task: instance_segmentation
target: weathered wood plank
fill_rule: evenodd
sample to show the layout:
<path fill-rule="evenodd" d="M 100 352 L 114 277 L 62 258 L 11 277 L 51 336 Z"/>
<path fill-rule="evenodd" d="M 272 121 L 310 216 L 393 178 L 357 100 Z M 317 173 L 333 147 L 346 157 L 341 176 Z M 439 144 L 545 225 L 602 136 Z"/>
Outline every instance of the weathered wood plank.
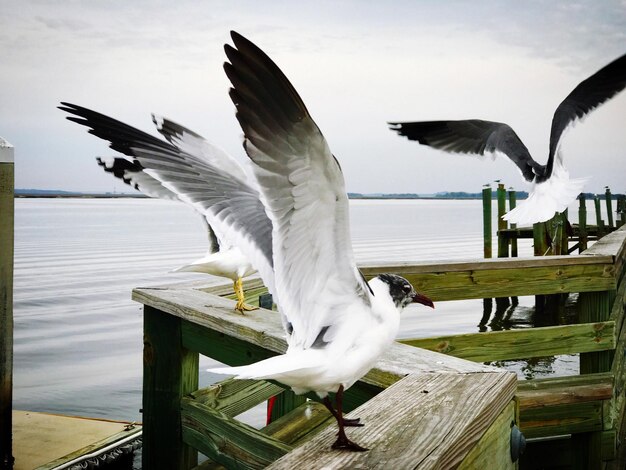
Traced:
<path fill-rule="evenodd" d="M 197 453 L 183 443 L 181 437 L 181 419 L 179 403 L 182 397 L 198 388 L 198 355 L 183 348 L 181 336 L 181 319 L 148 306 L 144 306 L 144 367 L 143 390 L 143 441 L 142 464 L 143 468 L 168 468 L 187 469 L 197 465 Z"/>
<path fill-rule="evenodd" d="M 197 449 L 212 460 L 233 469 L 254 468 L 264 468 L 270 463 L 290 451 L 292 447 L 253 428 L 211 408 L 188 398 L 183 398 L 181 402 L 181 416 L 183 441 Z M 155 466 L 149 468 L 179 468 L 166 466 Z"/>
<path fill-rule="evenodd" d="M 283 388 L 277 385 L 266 381 L 258 380 L 238 380 L 230 378 L 202 389 L 192 392 L 188 397 L 199 403 L 221 412 L 230 417 L 236 416 L 267 400 L 271 397 L 283 391 Z"/>
<path fill-rule="evenodd" d="M 516 380 L 514 374 L 502 372 L 475 374 L 419 374 L 411 375 L 390 387 L 366 404 L 348 415 L 352 417 L 359 416 L 366 426 L 360 428 L 353 428 L 348 431 L 349 437 L 370 450 L 363 453 L 349 453 L 332 451 L 330 447 L 335 438 L 336 430 L 333 426 L 325 429 L 311 440 L 269 466 L 270 469 L 317 468 L 452 468 L 460 464 L 484 434 L 491 424 L 509 404 L 515 392 Z M 411 402 L 410 408 L 403 405 Z"/>
<path fill-rule="evenodd" d="M 572 380 L 566 381 L 565 380 L 558 384 L 552 384 L 545 382 L 546 387 L 530 389 L 532 388 L 526 388 L 520 383 L 517 393 L 520 409 L 525 410 L 537 408 L 545 408 L 550 406 L 607 400 L 611 398 L 613 392 L 612 379 L 610 375 L 603 379 L 596 377 L 593 383 L 578 383 L 578 377 L 585 377 L 583 376 L 571 376 Z"/>
<path fill-rule="evenodd" d="M 571 404 L 556 405 L 548 407 L 543 407 L 524 409 L 520 409 L 520 428 L 527 438 L 543 437 L 575 433 L 583 433 L 602 430 L 602 402 L 598 401 L 590 401 Z"/>
<path fill-rule="evenodd" d="M 287 346 L 278 314 L 264 309 L 248 312 L 244 315 L 233 313 L 230 307 L 234 302 L 195 289 L 142 288 L 133 290 L 133 299 L 176 316 L 234 339 L 239 339 L 253 346 L 258 346 L 267 351 L 283 353 Z M 381 358 L 374 369 L 364 377 L 363 381 L 377 387 L 387 387 L 409 373 L 446 372 L 488 372 L 499 371 L 494 367 L 486 366 L 406 345 L 395 343 Z"/>
<path fill-rule="evenodd" d="M 490 269 L 459 271 L 452 270 L 442 272 L 420 273 L 411 272 L 411 267 L 400 271 L 400 267 L 385 267 L 380 272 L 372 269 L 363 270 L 366 278 L 370 278 L 382 271 L 398 273 L 411 282 L 419 292 L 425 293 L 435 301 L 514 296 L 610 290 L 615 288 L 614 268 L 612 264 L 579 264 L 551 266 L 527 267 L 520 269 Z"/>
<path fill-rule="evenodd" d="M 500 331 L 453 335 L 427 338 L 403 339 L 402 343 L 465 359 L 479 362 L 547 356 L 552 355 L 611 350 L 615 348 L 616 342 L 614 321 L 605 322 Z"/>
<path fill-rule="evenodd" d="M 301 405 L 267 426 L 260 430 L 262 433 L 286 443 L 294 446 L 298 446 L 309 440 L 328 425 L 335 425 L 335 420 L 325 406 L 320 403 L 312 401 L 308 401 Z"/>
<path fill-rule="evenodd" d="M 468 454 L 458 468 L 460 470 L 489 469 L 497 469 L 501 470 L 516 469 L 517 465 L 510 459 L 511 443 L 511 425 L 515 420 L 515 402 L 511 401 L 485 433 L 480 440 Z"/>

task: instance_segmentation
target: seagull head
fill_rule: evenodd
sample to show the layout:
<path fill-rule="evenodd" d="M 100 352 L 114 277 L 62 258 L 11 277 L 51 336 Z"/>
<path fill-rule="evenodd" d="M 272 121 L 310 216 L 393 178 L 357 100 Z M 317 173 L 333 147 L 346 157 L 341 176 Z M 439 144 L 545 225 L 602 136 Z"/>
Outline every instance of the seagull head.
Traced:
<path fill-rule="evenodd" d="M 377 276 L 377 278 L 387 285 L 389 289 L 389 294 L 398 309 L 401 310 L 411 303 L 419 303 L 434 308 L 434 304 L 431 299 L 424 295 L 416 292 L 414 288 L 409 281 L 402 277 L 391 273 L 385 273 Z"/>

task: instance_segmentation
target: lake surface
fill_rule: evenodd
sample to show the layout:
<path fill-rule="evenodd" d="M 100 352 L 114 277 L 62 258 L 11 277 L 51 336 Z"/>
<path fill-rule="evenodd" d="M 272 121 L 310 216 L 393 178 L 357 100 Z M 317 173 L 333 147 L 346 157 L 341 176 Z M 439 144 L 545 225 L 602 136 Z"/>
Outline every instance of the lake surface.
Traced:
<path fill-rule="evenodd" d="M 168 272 L 178 266 L 203 255 L 206 249 L 205 232 L 200 218 L 184 204 L 148 199 L 16 199 L 14 309 L 15 320 L 14 379 L 14 408 L 125 420 L 141 421 L 142 351 L 142 307 L 130 300 L 132 288 L 208 278 L 201 274 Z M 482 203 L 478 200 L 352 200 L 351 205 L 352 233 L 357 262 L 482 258 Z M 412 307 L 403 314 L 401 337 L 419 337 L 502 328 L 502 318 L 490 318 L 479 327 L 482 315 L 482 300 L 438 302 L 436 310 Z M 522 376 L 578 373 L 578 357 L 563 357 L 511 362 L 504 364 Z M 533 298 L 520 298 L 520 304 L 511 314 L 505 326 L 528 327 L 532 325 Z M 213 361 L 204 357 L 201 361 L 201 383 L 210 383 L 214 378 L 204 371 Z M 530 239 L 520 242 L 520 256 L 533 254 Z M 262 422 L 262 412 L 247 418 L 253 424 Z M 593 220 L 593 208 L 589 207 L 589 220 Z"/>

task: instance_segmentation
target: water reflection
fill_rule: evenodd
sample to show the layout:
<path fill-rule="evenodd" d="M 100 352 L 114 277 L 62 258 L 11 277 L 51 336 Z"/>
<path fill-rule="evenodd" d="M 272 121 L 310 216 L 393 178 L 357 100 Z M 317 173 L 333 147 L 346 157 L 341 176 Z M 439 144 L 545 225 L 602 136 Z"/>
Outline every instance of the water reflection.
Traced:
<path fill-rule="evenodd" d="M 521 304 L 518 297 L 487 299 L 483 299 L 483 314 L 477 327 L 479 332 L 496 331 L 576 324 L 577 320 L 576 306 L 578 294 L 559 294 L 551 296 L 534 296 L 534 305 Z M 579 373 L 579 354 L 535 357 L 526 359 L 492 361 L 485 364 L 501 367 L 517 373 L 518 377 L 528 380 L 540 377 L 575 375 Z"/>

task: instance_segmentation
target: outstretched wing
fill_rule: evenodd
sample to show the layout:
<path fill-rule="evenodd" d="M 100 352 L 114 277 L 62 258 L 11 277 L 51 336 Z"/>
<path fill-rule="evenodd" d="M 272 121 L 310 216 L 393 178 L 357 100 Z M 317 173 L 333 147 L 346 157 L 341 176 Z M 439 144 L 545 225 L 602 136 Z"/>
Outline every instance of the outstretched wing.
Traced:
<path fill-rule="evenodd" d="M 151 198 L 170 200 L 181 201 L 180 197 L 176 193 L 165 187 L 163 183 L 148 174 L 138 160 L 134 159 L 132 160 L 121 157 L 96 157 L 98 164 L 107 172 L 122 180 L 143 194 Z M 209 245 L 208 252 L 210 254 L 220 251 L 220 244 L 216 234 L 202 213 L 199 213 L 207 231 Z"/>
<path fill-rule="evenodd" d="M 299 95 L 286 77 L 270 58 L 256 46 L 235 31 L 230 33 L 235 46 L 225 45 L 226 54 L 230 62 L 224 63 L 224 69 L 233 86 L 229 93 L 237 109 L 237 117 L 245 135 L 244 147 L 254 164 L 253 169 L 266 203 L 267 212 L 273 223 L 273 245 L 275 278 L 281 310 L 293 327 L 292 343 L 307 347 L 312 344 L 341 321 L 344 309 L 341 302 L 369 301 L 368 288 L 359 274 L 353 256 L 349 232 L 348 201 L 340 168 L 321 132 L 309 114 Z"/>
<path fill-rule="evenodd" d="M 573 124 L 576 120 L 581 119 L 596 108 L 612 98 L 626 87 L 626 54 L 625 54 L 604 67 L 578 85 L 561 103 L 557 108 L 554 114 L 551 127 L 550 142 L 547 177 L 551 173 L 553 164 L 562 135 L 566 128 Z"/>
<path fill-rule="evenodd" d="M 495 152 L 499 152 L 505 155 L 518 166 L 526 180 L 532 181 L 536 174 L 542 175 L 543 171 L 543 166 L 537 163 L 531 156 L 527 148 L 510 126 L 504 123 L 472 119 L 469 120 L 431 121 L 409 122 L 397 122 L 389 123 L 390 129 L 396 131 L 400 136 L 405 136 L 410 140 L 416 140 L 421 144 L 449 152 L 483 155 Z"/>
<path fill-rule="evenodd" d="M 78 117 L 71 116 L 67 119 L 90 128 L 90 133 L 110 142 L 110 147 L 124 154 L 135 158 L 149 175 L 153 176 L 178 195 L 180 199 L 192 205 L 203 214 L 222 240 L 240 249 L 248 258 L 261 275 L 267 287 L 272 291 L 274 283 L 272 263 L 271 223 L 265 213 L 257 190 L 245 182 L 211 165 L 202 154 L 196 155 L 185 152 L 175 146 L 102 114 L 76 105 L 63 103 L 59 108 Z"/>
<path fill-rule="evenodd" d="M 96 157 L 98 165 L 102 167 L 104 171 L 111 174 L 124 182 L 148 197 L 162 199 L 179 201 L 179 197 L 172 191 L 168 189 L 158 180 L 143 171 L 144 169 L 138 161 L 121 157 Z"/>

